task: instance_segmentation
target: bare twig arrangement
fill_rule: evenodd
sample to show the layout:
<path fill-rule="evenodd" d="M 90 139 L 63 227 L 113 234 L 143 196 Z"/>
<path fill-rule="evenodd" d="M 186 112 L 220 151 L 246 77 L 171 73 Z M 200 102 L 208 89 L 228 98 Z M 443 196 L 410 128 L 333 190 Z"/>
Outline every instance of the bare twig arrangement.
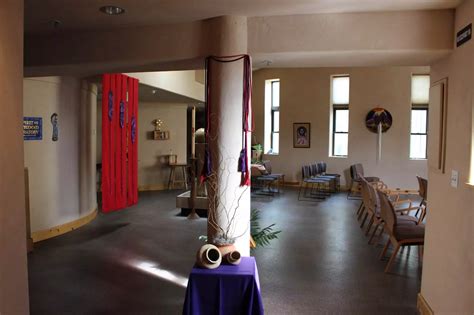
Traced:
<path fill-rule="evenodd" d="M 240 176 L 231 176 L 234 174 L 239 174 L 237 170 L 238 158 L 235 153 L 233 154 L 221 146 L 212 150 L 212 159 L 213 165 L 212 170 L 207 179 L 207 184 L 209 203 L 208 221 L 210 226 L 217 232 L 213 240 L 209 240 L 213 243 L 230 244 L 234 243 L 236 239 L 244 235 L 250 229 L 248 224 L 244 230 L 240 235 L 235 235 L 237 228 L 236 215 L 241 206 L 241 200 L 250 187 L 248 186 L 239 187 L 240 180 Z M 217 143 L 218 134 L 209 135 L 209 142 Z M 229 194 L 230 187 L 235 187 L 233 193 Z M 214 115 L 211 115 L 210 119 L 217 120 Z M 236 180 L 237 184 L 230 182 Z M 222 222 L 227 222 L 223 226 Z M 219 122 L 215 121 L 216 125 Z"/>

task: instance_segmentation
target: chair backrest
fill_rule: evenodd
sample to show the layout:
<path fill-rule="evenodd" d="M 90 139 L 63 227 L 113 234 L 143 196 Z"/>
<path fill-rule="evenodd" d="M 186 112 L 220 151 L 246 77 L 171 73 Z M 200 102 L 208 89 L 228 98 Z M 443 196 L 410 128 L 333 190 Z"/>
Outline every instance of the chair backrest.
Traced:
<path fill-rule="evenodd" d="M 311 171 L 309 166 L 307 165 L 306 165 L 302 167 L 302 173 L 303 179 L 307 179 L 311 177 Z"/>
<path fill-rule="evenodd" d="M 353 164 L 355 165 L 351 165 L 350 169 L 351 177 L 354 180 L 358 180 L 359 178 L 359 173 L 360 175 L 360 176 L 364 176 L 364 172 L 362 164 Z"/>
<path fill-rule="evenodd" d="M 322 175 L 326 174 L 327 166 L 327 164 L 326 163 L 321 161 L 321 162 L 318 163 L 318 164 L 320 168 L 321 174 L 324 174 Z"/>
<path fill-rule="evenodd" d="M 313 177 L 317 176 L 318 175 L 317 168 L 316 164 L 311 164 L 310 167 L 310 171 L 311 171 L 310 175 Z"/>
<path fill-rule="evenodd" d="M 364 179 L 366 178 L 360 178 L 362 179 L 361 184 L 361 190 L 362 200 L 365 207 L 368 211 L 373 212 L 372 203 L 372 202 L 370 199 L 369 187 L 367 186 L 371 185 Z"/>
<path fill-rule="evenodd" d="M 389 199 L 388 195 L 384 192 L 380 190 L 376 190 L 379 197 L 380 203 L 380 215 L 383 220 L 384 220 L 386 228 L 393 234 L 396 226 L 397 224 L 397 218 L 392 204 Z"/>
<path fill-rule="evenodd" d="M 265 175 L 271 174 L 272 172 L 271 162 L 268 160 L 266 160 L 262 162 L 264 167 L 266 171 L 266 174 Z"/>
<path fill-rule="evenodd" d="M 428 183 L 427 179 L 423 178 L 419 176 L 417 176 L 417 178 L 419 185 L 419 194 L 420 196 L 423 200 L 423 202 L 426 202 L 427 198 L 427 187 Z"/>
<path fill-rule="evenodd" d="M 376 215 L 380 216 L 380 199 L 377 193 L 377 190 L 375 186 L 374 187 L 375 183 L 370 183 L 363 177 L 360 178 L 368 184 L 369 196 L 371 202 L 371 206 L 373 210 L 373 211 Z"/>

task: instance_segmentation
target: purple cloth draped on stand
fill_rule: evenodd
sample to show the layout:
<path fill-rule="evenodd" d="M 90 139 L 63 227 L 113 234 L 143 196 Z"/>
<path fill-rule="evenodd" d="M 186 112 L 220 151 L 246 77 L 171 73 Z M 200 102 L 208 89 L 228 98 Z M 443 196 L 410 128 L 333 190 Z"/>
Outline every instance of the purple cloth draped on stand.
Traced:
<path fill-rule="evenodd" d="M 261 298 L 258 274 L 256 263 L 254 257 L 242 257 L 241 263 L 236 266 L 223 264 L 217 268 L 212 270 L 195 267 L 193 268 L 189 278 L 183 310 L 183 315 L 225 315 L 242 314 L 255 315 L 264 314 L 263 305 Z"/>

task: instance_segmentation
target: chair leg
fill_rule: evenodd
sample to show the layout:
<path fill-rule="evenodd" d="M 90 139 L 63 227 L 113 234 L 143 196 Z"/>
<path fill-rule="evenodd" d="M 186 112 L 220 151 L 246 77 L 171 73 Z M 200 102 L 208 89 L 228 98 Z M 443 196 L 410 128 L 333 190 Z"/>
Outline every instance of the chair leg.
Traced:
<path fill-rule="evenodd" d="M 374 216 L 375 215 L 371 214 L 370 220 L 365 233 L 366 237 L 368 235 L 372 226 L 374 222 Z"/>
<path fill-rule="evenodd" d="M 369 239 L 368 244 L 370 245 L 376 233 L 378 228 L 380 227 L 380 223 L 379 223 L 377 224 L 376 224 L 374 228 L 370 238 Z"/>
<path fill-rule="evenodd" d="M 387 251 L 391 241 L 390 238 L 387 241 L 387 242 L 383 250 L 379 256 L 380 261 L 385 255 Z"/>
<path fill-rule="evenodd" d="M 379 244 L 380 240 L 382 237 L 384 231 L 383 226 L 382 224 L 382 227 L 378 236 L 377 237 L 377 238 L 374 244 L 375 245 Z"/>
<path fill-rule="evenodd" d="M 365 212 L 366 208 L 365 210 L 365 206 L 364 205 L 359 213 L 358 217 L 357 218 L 357 219 L 359 222 Z"/>
<path fill-rule="evenodd" d="M 385 269 L 385 273 L 387 273 L 389 271 L 392 264 L 400 248 L 400 246 L 398 243 L 395 247 L 393 252 L 387 265 Z"/>
<path fill-rule="evenodd" d="M 359 215 L 360 211 L 362 211 L 363 207 L 364 209 L 364 204 L 362 201 L 356 213 L 356 215 Z"/>
<path fill-rule="evenodd" d="M 366 210 L 364 218 L 360 226 L 360 228 L 364 228 L 363 227 L 366 221 L 368 216 L 368 212 Z"/>

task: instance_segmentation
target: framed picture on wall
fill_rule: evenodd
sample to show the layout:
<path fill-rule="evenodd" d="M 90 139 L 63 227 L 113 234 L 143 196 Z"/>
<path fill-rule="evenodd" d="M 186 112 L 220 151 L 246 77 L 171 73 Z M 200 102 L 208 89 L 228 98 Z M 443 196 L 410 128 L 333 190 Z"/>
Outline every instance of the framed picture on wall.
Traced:
<path fill-rule="evenodd" d="M 310 123 L 294 123 L 293 126 L 293 147 L 296 148 L 310 148 Z"/>

